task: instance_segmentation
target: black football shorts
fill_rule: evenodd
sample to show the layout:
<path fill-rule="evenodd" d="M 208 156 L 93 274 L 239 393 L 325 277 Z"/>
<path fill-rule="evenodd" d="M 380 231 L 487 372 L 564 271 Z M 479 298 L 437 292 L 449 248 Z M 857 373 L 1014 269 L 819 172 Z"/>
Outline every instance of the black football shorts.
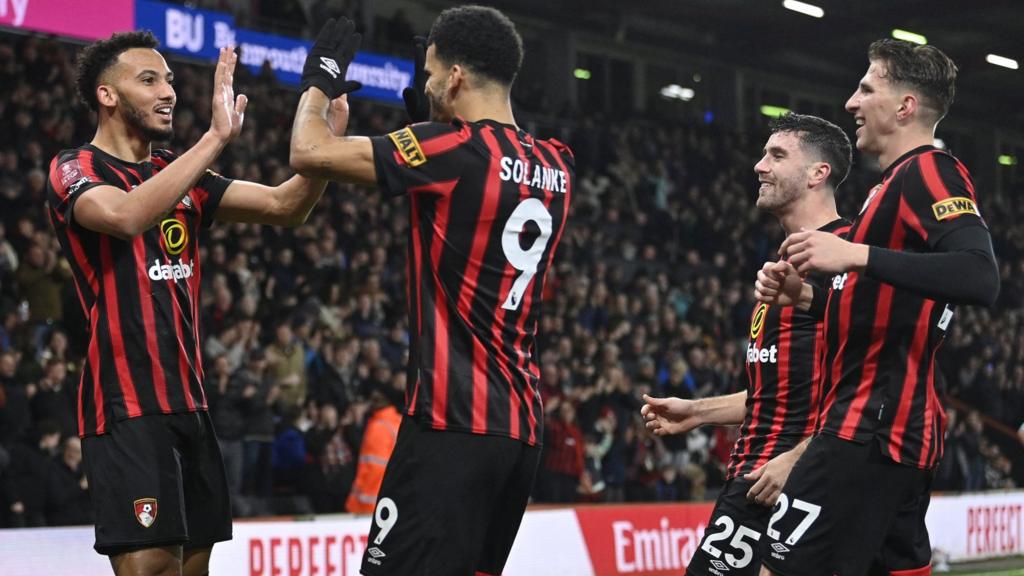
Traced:
<path fill-rule="evenodd" d="M 186 549 L 205 548 L 217 542 L 231 539 L 232 528 L 229 496 L 224 467 L 216 436 L 208 412 L 148 415 L 115 422 L 106 434 L 83 438 L 83 461 L 92 498 L 96 537 L 95 549 L 101 554 L 114 555 L 138 549 L 182 544 Z"/>
<path fill-rule="evenodd" d="M 905 575 L 930 574 L 931 549 L 924 518 L 930 501 L 932 471 L 899 464 L 884 456 L 877 441 L 860 444 L 819 433 L 814 439 L 792 470 L 778 502 L 772 512 L 760 543 L 762 562 L 775 574 L 781 576 L 852 576 L 900 574 Z"/>
<path fill-rule="evenodd" d="M 700 544 L 687 567 L 686 576 L 757 576 L 761 568 L 759 546 L 772 509 L 747 499 L 746 494 L 754 483 L 738 477 L 728 481 L 719 496 Z"/>
<path fill-rule="evenodd" d="M 409 417 L 404 417 L 380 489 L 361 569 L 364 575 L 439 576 L 501 575 L 515 539 L 528 501 L 539 460 L 540 448 L 510 438 L 431 429 Z"/>

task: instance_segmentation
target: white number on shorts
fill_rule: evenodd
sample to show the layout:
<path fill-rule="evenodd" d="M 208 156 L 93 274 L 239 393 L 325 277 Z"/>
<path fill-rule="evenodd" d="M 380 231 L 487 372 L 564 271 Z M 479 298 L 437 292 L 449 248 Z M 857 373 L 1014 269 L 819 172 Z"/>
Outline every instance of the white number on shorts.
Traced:
<path fill-rule="evenodd" d="M 779 540 L 781 537 L 781 533 L 773 528 L 774 524 L 784 516 L 788 510 L 789 504 L 788 496 L 783 493 L 779 495 L 778 504 L 778 509 L 772 516 L 766 530 L 766 534 L 773 540 Z"/>
<path fill-rule="evenodd" d="M 380 499 L 376 507 L 374 515 L 374 520 L 380 530 L 374 540 L 374 544 L 379 546 L 384 540 L 394 526 L 398 519 L 398 509 L 396 503 L 391 499 L 386 497 Z M 384 517 L 384 512 L 387 512 L 387 518 Z"/>
<path fill-rule="evenodd" d="M 750 528 L 740 525 L 730 543 L 733 549 L 742 552 L 742 556 L 737 558 L 732 554 L 726 554 L 725 558 L 728 563 L 735 568 L 744 568 L 753 560 L 754 554 L 752 547 L 747 543 L 743 541 L 745 537 L 751 537 L 755 542 L 760 540 L 761 534 Z"/>
<path fill-rule="evenodd" d="M 701 548 L 706 552 L 715 558 L 720 558 L 722 554 L 721 550 L 714 546 L 713 543 L 722 540 L 726 540 L 730 536 L 734 529 L 735 525 L 733 520 L 728 515 L 723 515 L 716 520 L 714 524 L 724 526 L 724 530 L 717 534 L 712 534 L 707 536 Z"/>
<path fill-rule="evenodd" d="M 507 310 L 517 310 L 522 302 L 523 296 L 535 274 L 552 233 L 552 216 L 541 200 L 534 198 L 528 198 L 520 203 L 510 216 L 504 227 L 502 238 L 502 247 L 505 255 L 512 267 L 521 272 L 515 280 L 502 307 Z M 540 234 L 528 249 L 523 250 L 520 244 L 520 235 L 524 230 L 526 223 L 532 221 L 540 228 Z"/>
<path fill-rule="evenodd" d="M 787 544 L 796 544 L 818 517 L 821 510 L 821 506 L 797 499 L 794 499 L 792 507 L 797 510 L 800 510 L 807 513 L 805 517 L 796 528 L 786 541 Z"/>
<path fill-rule="evenodd" d="M 805 512 L 805 516 L 786 540 L 786 544 L 793 545 L 798 542 L 820 515 L 821 506 L 798 499 L 794 499 L 791 508 Z M 772 516 L 766 531 L 767 535 L 774 540 L 779 540 L 781 536 L 780 532 L 773 528 L 774 524 L 784 516 L 789 508 L 789 499 L 785 494 L 781 494 L 778 501 L 779 508 Z"/>
<path fill-rule="evenodd" d="M 737 527 L 734 521 L 728 515 L 722 515 L 715 521 L 714 525 L 725 527 L 720 533 L 707 535 L 700 549 L 717 559 L 722 556 L 722 551 L 714 545 L 715 542 L 727 540 L 731 534 L 733 536 L 729 545 L 735 550 L 739 551 L 743 554 L 738 558 L 732 553 L 725 553 L 725 559 L 733 568 L 744 568 L 753 560 L 754 552 L 751 545 L 744 541 L 748 537 L 758 542 L 761 535 L 753 529 L 741 525 Z M 735 534 L 732 533 L 735 528 Z"/>

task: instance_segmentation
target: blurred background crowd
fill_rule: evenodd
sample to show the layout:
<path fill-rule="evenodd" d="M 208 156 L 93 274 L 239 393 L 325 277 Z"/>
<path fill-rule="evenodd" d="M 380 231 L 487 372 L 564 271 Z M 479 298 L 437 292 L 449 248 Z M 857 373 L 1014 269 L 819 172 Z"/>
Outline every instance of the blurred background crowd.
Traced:
<path fill-rule="evenodd" d="M 755 177 L 752 169 L 766 137 L 765 127 L 740 135 L 707 123 L 637 117 L 621 122 L 580 115 L 572 129 L 555 135 L 575 149 L 579 179 L 569 226 L 548 279 L 538 342 L 546 416 L 544 455 L 534 497 L 535 502 L 675 501 L 712 499 L 721 487 L 736 429 L 707 427 L 679 437 L 656 438 L 646 434 L 639 416 L 640 393 L 697 398 L 740 391 L 755 271 L 774 256 L 783 234 L 775 220 L 754 209 Z M 237 516 L 354 510 L 350 497 L 367 420 L 402 406 L 408 341 L 404 297 L 407 208 L 403 199 L 389 200 L 372 189 L 332 184 L 306 223 L 294 229 L 217 224 L 203 237 L 201 306 L 207 395 L 224 454 Z M 0 527 L 89 523 L 90 508 L 74 414 L 85 326 L 65 263 L 45 213 L 45 186 L 50 159 L 60 150 L 90 141 L 96 123 L 73 92 L 74 46 L 48 39 L 0 34 L 0 289 Z M 935 488 L 952 491 L 1019 486 L 1024 480 L 1024 455 L 1017 432 L 1024 415 L 1024 205 L 999 192 L 980 190 L 979 201 L 995 241 L 1004 284 L 996 307 L 958 311 L 942 362 L 950 434 Z M 226 176 L 276 184 L 292 175 L 287 164 L 289 134 L 297 93 L 239 69 L 236 90 L 251 99 L 244 130 L 213 168 Z M 212 68 L 172 60 L 178 96 L 174 140 L 165 146 L 179 152 L 191 146 L 208 127 Z M 405 124 L 404 111 L 353 100 L 349 134 L 381 135 Z M 879 172 L 859 162 L 840 192 L 840 213 L 852 217 Z M 377 23 L 377 42 L 406 41 L 412 35 L 400 17 Z M 530 129 L 528 113 L 519 118 Z"/>

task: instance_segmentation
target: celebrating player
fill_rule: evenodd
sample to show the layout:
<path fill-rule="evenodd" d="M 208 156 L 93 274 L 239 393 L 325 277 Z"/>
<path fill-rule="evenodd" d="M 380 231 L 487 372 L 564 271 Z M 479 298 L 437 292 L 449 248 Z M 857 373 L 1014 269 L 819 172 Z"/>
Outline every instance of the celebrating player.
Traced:
<path fill-rule="evenodd" d="M 726 484 L 718 499 L 701 544 L 687 568 L 687 575 L 724 574 L 757 575 L 762 567 L 756 542 L 762 538 L 773 506 L 791 469 L 814 431 L 820 395 L 819 363 L 823 349 L 822 324 L 825 277 L 810 276 L 796 306 L 782 306 L 777 302 L 756 304 L 752 314 L 746 364 L 746 392 L 697 400 L 647 397 L 641 411 L 648 427 L 656 434 L 684 433 L 702 424 L 743 424 L 728 467 Z M 773 122 L 763 156 L 754 168 L 761 184 L 756 206 L 775 215 L 788 233 L 811 228 L 834 234 L 843 234 L 849 225 L 837 215 L 834 192 L 848 174 L 851 162 L 851 142 L 838 126 L 816 117 L 788 113 Z"/>
<path fill-rule="evenodd" d="M 925 522 L 933 471 L 942 456 L 945 416 L 936 389 L 935 357 L 953 316 L 954 303 L 992 305 L 998 293 L 999 279 L 988 230 L 980 215 L 968 170 L 955 157 L 933 146 L 934 130 L 953 101 L 956 65 L 938 48 L 882 39 L 869 48 L 869 68 L 845 106 L 858 124 L 856 145 L 864 154 L 877 155 L 884 170 L 880 183 L 871 190 L 845 239 L 812 230 L 790 234 L 779 251 L 791 264 L 780 273 L 759 277 L 757 291 L 766 300 L 788 291 L 796 272 L 834 274 L 825 319 L 826 356 L 823 365 L 823 427 L 792 471 L 761 544 L 765 567 L 787 576 L 830 574 L 859 575 L 880 569 L 895 575 L 930 574 L 930 548 Z"/>
<path fill-rule="evenodd" d="M 338 93 L 356 45 L 351 22 L 330 22 L 323 28 L 306 63 L 301 97 L 292 133 L 291 164 L 300 174 L 377 185 L 387 195 L 408 195 L 410 218 L 409 307 L 411 342 L 406 412 L 378 498 L 362 568 L 365 574 L 500 574 L 517 533 L 538 464 L 542 419 L 535 337 L 544 281 L 563 230 L 575 179 L 572 153 L 558 141 L 537 139 L 516 126 L 508 96 L 522 59 L 522 43 L 513 23 L 495 9 L 465 5 L 443 11 L 433 25 L 424 54 L 425 93 L 406 93 L 410 115 L 415 121 L 425 107 L 433 122 L 415 124 L 385 136 L 370 138 L 333 138 L 324 120 L 329 99 Z"/>
<path fill-rule="evenodd" d="M 75 286 L 89 324 L 89 341 L 78 397 L 78 416 L 86 472 L 94 503 L 97 551 L 109 557 L 116 574 L 206 574 L 212 544 L 231 538 L 231 516 L 223 463 L 208 413 L 203 387 L 199 325 L 199 230 L 217 220 L 295 225 L 303 221 L 324 190 L 325 183 L 296 175 L 276 188 L 224 178 L 207 169 L 241 129 L 247 102 L 244 95 L 234 96 L 232 75 L 238 56 L 229 49 L 222 49 L 215 69 L 211 127 L 193 147 L 179 157 L 167 150 L 152 150 L 151 141 L 170 139 L 176 98 L 172 73 L 157 49 L 157 40 L 148 32 L 116 34 L 83 49 L 78 59 L 77 82 L 81 97 L 98 115 L 98 128 L 90 144 L 60 152 L 51 163 L 47 194 L 51 221 L 74 274 Z"/>

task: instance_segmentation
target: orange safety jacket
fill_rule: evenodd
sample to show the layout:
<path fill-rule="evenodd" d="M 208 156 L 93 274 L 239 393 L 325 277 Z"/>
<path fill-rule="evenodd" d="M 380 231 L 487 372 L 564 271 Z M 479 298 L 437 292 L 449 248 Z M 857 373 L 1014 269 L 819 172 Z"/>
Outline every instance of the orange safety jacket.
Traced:
<path fill-rule="evenodd" d="M 373 512 L 386 467 L 395 445 L 402 416 L 394 406 L 388 406 L 374 412 L 367 423 L 360 450 L 355 480 L 346 502 L 346 510 L 351 513 L 368 514 Z"/>

